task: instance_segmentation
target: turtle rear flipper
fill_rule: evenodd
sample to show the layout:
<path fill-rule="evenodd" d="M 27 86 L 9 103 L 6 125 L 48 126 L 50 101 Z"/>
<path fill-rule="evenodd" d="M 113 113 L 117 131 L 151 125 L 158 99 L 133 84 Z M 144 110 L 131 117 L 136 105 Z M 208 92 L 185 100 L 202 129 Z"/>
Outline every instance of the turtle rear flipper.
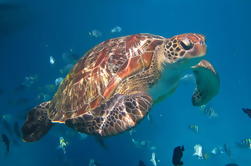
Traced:
<path fill-rule="evenodd" d="M 150 108 L 152 103 L 152 98 L 145 93 L 141 92 L 136 94 L 126 95 L 118 94 L 114 95 L 111 99 L 104 104 L 94 110 L 93 111 L 75 118 L 66 120 L 65 124 L 70 127 L 75 129 L 81 132 L 85 132 L 91 134 L 103 136 L 109 136 L 117 134 L 122 132 L 135 126 L 139 120 L 140 120 L 146 115 Z"/>
<path fill-rule="evenodd" d="M 47 114 L 50 101 L 48 102 L 44 102 L 35 107 L 29 112 L 25 122 L 22 128 L 22 137 L 23 141 L 28 142 L 32 142 L 38 140 L 47 133 L 50 128 L 52 127 L 52 123 Z"/>
<path fill-rule="evenodd" d="M 218 94 L 220 86 L 220 80 L 218 75 L 214 68 L 208 61 L 204 60 L 203 60 L 197 65 L 192 67 L 194 75 L 195 75 L 196 83 L 196 88 L 192 97 L 192 102 L 194 106 L 200 106 L 208 103 L 212 98 Z"/>

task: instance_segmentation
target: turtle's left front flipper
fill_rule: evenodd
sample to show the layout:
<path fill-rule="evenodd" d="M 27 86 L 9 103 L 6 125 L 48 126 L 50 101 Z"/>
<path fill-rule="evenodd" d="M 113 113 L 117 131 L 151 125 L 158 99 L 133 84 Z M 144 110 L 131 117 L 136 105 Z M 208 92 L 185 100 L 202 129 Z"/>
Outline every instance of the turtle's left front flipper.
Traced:
<path fill-rule="evenodd" d="M 220 86 L 220 81 L 219 76 L 210 62 L 206 61 L 207 60 L 202 60 L 196 65 L 192 67 L 193 72 L 196 80 L 196 88 L 193 94 L 192 98 L 192 102 L 194 106 L 200 106 L 208 103 L 212 98 L 218 94 Z"/>

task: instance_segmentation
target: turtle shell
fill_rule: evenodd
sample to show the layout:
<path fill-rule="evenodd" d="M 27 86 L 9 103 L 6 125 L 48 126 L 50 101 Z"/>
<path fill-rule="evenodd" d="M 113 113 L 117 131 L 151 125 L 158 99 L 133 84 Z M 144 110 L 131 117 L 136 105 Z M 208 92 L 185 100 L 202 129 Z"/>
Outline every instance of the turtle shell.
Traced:
<path fill-rule="evenodd" d="M 149 70 L 155 58 L 154 55 L 154 51 L 157 46 L 163 43 L 164 38 L 159 36 L 148 34 L 137 34 L 113 39 L 102 42 L 86 53 L 77 63 L 66 77 L 58 89 L 51 102 L 50 107 L 49 118 L 53 121 L 65 122 L 65 120 L 79 116 L 100 106 L 118 93 L 119 88 L 121 92 L 121 83 L 127 78 L 140 72 Z"/>

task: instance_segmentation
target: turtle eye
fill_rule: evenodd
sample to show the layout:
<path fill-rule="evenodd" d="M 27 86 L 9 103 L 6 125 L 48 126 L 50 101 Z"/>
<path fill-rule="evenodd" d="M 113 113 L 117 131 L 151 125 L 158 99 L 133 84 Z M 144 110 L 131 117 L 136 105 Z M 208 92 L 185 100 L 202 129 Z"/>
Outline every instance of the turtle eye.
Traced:
<path fill-rule="evenodd" d="M 186 50 L 191 50 L 189 49 L 193 48 L 193 44 L 187 39 L 180 41 L 180 45 Z"/>

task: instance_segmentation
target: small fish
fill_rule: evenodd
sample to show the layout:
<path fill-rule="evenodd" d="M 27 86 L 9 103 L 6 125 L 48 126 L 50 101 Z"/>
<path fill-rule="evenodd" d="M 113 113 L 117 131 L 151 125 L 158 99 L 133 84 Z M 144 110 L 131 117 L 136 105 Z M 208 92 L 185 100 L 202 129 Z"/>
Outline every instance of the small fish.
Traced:
<path fill-rule="evenodd" d="M 151 114 L 147 114 L 147 120 L 152 124 L 154 124 L 154 120 L 152 115 Z M 160 117 L 163 117 L 161 115 L 160 113 Z"/>
<path fill-rule="evenodd" d="M 198 133 L 199 131 L 199 126 L 194 124 L 192 124 L 187 127 L 190 129 L 195 133 Z"/>
<path fill-rule="evenodd" d="M 152 155 L 150 161 L 152 162 L 153 166 L 157 166 L 157 162 L 158 163 L 161 161 L 156 159 L 156 156 L 155 152 L 152 152 Z"/>
<path fill-rule="evenodd" d="M 89 31 L 89 36 L 91 36 L 97 38 L 102 36 L 102 33 L 98 30 L 95 29 L 93 30 L 90 32 Z"/>
<path fill-rule="evenodd" d="M 148 148 L 150 143 L 149 141 L 145 140 L 136 140 L 133 138 L 132 137 L 132 141 L 134 145 L 138 148 Z"/>
<path fill-rule="evenodd" d="M 22 85 L 27 86 L 25 87 L 30 87 L 35 84 L 38 80 L 38 75 L 34 74 L 36 75 L 30 75 L 25 77 L 24 82 L 23 80 Z"/>
<path fill-rule="evenodd" d="M 229 146 L 226 144 L 224 144 L 223 147 L 223 149 L 226 155 L 230 158 L 232 157 L 232 153 Z"/>
<path fill-rule="evenodd" d="M 51 65 L 55 64 L 55 58 L 52 56 L 50 56 L 49 59 L 50 64 L 53 64 Z"/>
<path fill-rule="evenodd" d="M 214 118 L 218 117 L 218 115 L 213 108 L 213 107 L 206 105 L 202 105 L 201 107 L 200 105 L 200 110 L 206 115 L 210 118 Z"/>
<path fill-rule="evenodd" d="M 246 113 L 251 119 L 251 109 L 247 108 L 242 108 L 243 112 Z"/>
<path fill-rule="evenodd" d="M 240 166 L 238 164 L 232 163 L 228 163 L 230 164 L 226 164 L 225 166 Z"/>
<path fill-rule="evenodd" d="M 211 154 L 216 155 L 219 153 L 219 149 L 216 147 L 215 147 L 211 150 Z"/>
<path fill-rule="evenodd" d="M 251 149 L 251 138 L 247 138 L 242 140 L 240 141 L 242 142 L 237 143 L 238 146 L 242 148 L 247 148 Z"/>
<path fill-rule="evenodd" d="M 13 130 L 17 137 L 20 138 L 21 138 L 21 134 L 20 129 L 18 122 L 15 122 L 13 126 Z"/>
<path fill-rule="evenodd" d="M 211 155 L 213 155 L 216 156 L 214 155 L 224 154 L 225 152 L 223 147 L 219 146 L 215 147 L 211 150 Z"/>
<path fill-rule="evenodd" d="M 181 161 L 183 154 L 184 150 L 184 146 L 178 146 L 174 148 L 173 153 L 172 162 L 174 166 L 182 166 L 183 165 L 183 161 Z"/>
<path fill-rule="evenodd" d="M 10 147 L 10 142 L 8 137 L 4 134 L 3 135 L 2 133 L 1 138 L 6 147 L 6 153 L 9 153 Z"/>
<path fill-rule="evenodd" d="M 194 151 L 195 151 L 193 155 L 194 156 L 198 157 L 198 159 L 203 159 L 202 146 L 200 144 L 196 144 L 194 147 Z"/>
<path fill-rule="evenodd" d="M 141 160 L 139 160 L 139 162 L 138 166 L 146 166 L 144 162 Z"/>
<path fill-rule="evenodd" d="M 119 26 L 115 26 L 115 27 L 111 29 L 111 33 L 120 33 L 122 30 L 123 29 Z"/>
<path fill-rule="evenodd" d="M 88 166 L 97 166 L 95 164 L 95 160 L 94 159 L 90 159 Z"/>
<path fill-rule="evenodd" d="M 102 166 L 100 164 L 93 159 L 90 159 L 89 162 L 88 166 Z"/>
<path fill-rule="evenodd" d="M 131 137 L 135 132 L 136 134 L 136 130 L 133 128 L 128 131 L 128 132 Z"/>
<path fill-rule="evenodd" d="M 66 147 L 70 144 L 62 137 L 60 137 L 59 140 L 59 144 L 58 148 L 63 150 L 64 155 L 66 152 Z"/>
<path fill-rule="evenodd" d="M 55 86 L 58 86 L 62 83 L 63 79 L 62 77 L 57 77 L 59 78 L 56 78 L 55 82 Z"/>

